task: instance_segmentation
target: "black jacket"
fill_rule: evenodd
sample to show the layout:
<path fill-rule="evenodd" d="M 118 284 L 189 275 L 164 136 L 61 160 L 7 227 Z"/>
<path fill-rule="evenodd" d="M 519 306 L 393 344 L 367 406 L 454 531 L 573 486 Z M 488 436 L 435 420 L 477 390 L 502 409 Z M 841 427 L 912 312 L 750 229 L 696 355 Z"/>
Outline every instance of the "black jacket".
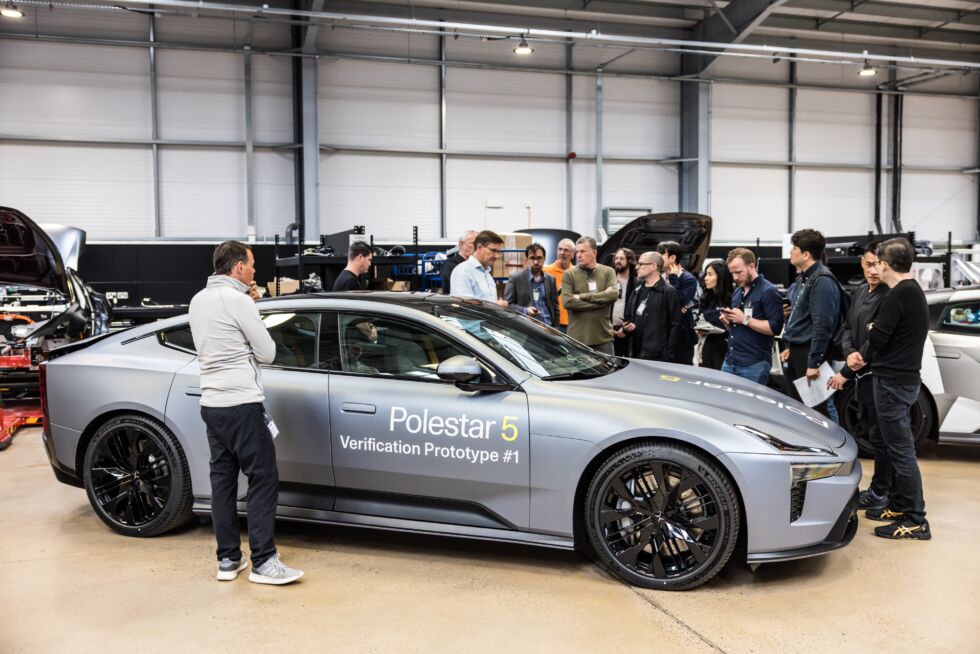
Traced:
<path fill-rule="evenodd" d="M 871 292 L 867 284 L 860 287 L 856 292 L 841 333 L 841 347 L 845 356 L 855 352 L 860 352 L 868 338 L 868 325 L 874 321 L 882 300 L 889 290 L 885 283 L 881 283 Z M 845 366 L 841 371 L 844 376 L 850 378 L 869 371 L 866 369 L 856 373 Z"/>
<path fill-rule="evenodd" d="M 504 289 L 504 298 L 509 304 L 510 308 L 525 314 L 528 307 L 534 305 L 529 273 L 528 269 L 522 269 L 511 274 Z M 555 279 L 552 275 L 542 272 L 542 278 L 545 289 L 545 296 L 544 300 L 549 312 L 552 326 L 556 326 L 559 320 L 558 297 L 557 287 Z"/>
<path fill-rule="evenodd" d="M 635 323 L 636 329 L 629 334 L 630 343 L 629 350 L 631 358 L 671 362 L 678 356 L 684 334 L 679 293 L 661 277 L 653 287 L 638 285 L 626 306 L 624 321 Z M 637 312 L 643 306 L 642 314 Z"/>
<path fill-rule="evenodd" d="M 466 260 L 457 252 L 447 257 L 441 268 L 442 288 L 442 292 L 447 295 L 451 293 L 450 288 L 450 281 L 453 269 L 458 265 Z"/>

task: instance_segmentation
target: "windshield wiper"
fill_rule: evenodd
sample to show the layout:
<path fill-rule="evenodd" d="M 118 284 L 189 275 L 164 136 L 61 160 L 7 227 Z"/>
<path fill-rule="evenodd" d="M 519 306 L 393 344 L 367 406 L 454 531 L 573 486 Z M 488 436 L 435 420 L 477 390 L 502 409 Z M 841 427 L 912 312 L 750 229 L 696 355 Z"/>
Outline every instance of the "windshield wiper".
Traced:
<path fill-rule="evenodd" d="M 550 381 L 557 380 L 565 380 L 588 379 L 602 376 L 608 373 L 600 372 L 595 372 L 578 371 L 574 372 L 552 375 L 541 378 L 544 380 Z"/>

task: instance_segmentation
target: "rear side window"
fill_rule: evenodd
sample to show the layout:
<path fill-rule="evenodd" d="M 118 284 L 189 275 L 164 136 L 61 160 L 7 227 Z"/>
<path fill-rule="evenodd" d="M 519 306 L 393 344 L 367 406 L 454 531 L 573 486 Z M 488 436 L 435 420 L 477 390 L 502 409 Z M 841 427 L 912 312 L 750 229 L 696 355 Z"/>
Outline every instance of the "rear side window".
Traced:
<path fill-rule="evenodd" d="M 193 341 L 189 324 L 186 324 L 159 332 L 159 339 L 162 344 L 195 353 L 196 351 Z"/>
<path fill-rule="evenodd" d="M 980 335 L 980 300 L 952 304 L 946 307 L 939 322 L 939 331 L 952 332 L 975 334 Z"/>
<path fill-rule="evenodd" d="M 276 354 L 272 365 L 293 368 L 311 368 L 317 366 L 317 348 L 319 337 L 320 313 L 295 313 L 279 312 L 262 315 L 262 319 L 276 346 Z"/>

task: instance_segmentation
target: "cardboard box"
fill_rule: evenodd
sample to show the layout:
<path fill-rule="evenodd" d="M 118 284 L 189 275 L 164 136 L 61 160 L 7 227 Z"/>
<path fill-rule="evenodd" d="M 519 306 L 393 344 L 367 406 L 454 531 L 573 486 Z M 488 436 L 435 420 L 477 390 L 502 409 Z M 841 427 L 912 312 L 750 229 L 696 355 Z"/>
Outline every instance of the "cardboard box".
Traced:
<path fill-rule="evenodd" d="M 283 277 L 279 279 L 280 283 L 280 295 L 285 295 L 297 292 L 299 289 L 299 281 L 288 277 Z M 268 291 L 270 297 L 276 296 L 276 281 L 274 280 L 267 284 Z"/>
<path fill-rule="evenodd" d="M 505 278 L 514 272 L 525 267 L 524 249 L 532 243 L 533 238 L 530 234 L 516 233 L 498 233 L 504 240 L 503 251 L 494 264 L 493 273 L 494 277 Z M 513 252 L 505 252 L 508 250 L 517 250 Z"/>
<path fill-rule="evenodd" d="M 388 279 L 386 283 L 386 290 L 400 292 L 406 292 L 411 290 L 409 281 L 395 281 Z"/>

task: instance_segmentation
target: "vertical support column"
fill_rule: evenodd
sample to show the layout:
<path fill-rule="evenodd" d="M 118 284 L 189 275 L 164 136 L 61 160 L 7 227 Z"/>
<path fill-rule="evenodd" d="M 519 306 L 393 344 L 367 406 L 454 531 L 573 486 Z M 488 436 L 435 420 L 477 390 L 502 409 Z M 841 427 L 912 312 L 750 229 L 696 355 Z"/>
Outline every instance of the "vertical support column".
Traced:
<path fill-rule="evenodd" d="M 980 97 L 977 98 L 976 105 L 976 126 L 975 124 L 977 142 L 976 143 L 976 162 L 977 168 L 980 168 Z M 980 174 L 976 174 L 977 200 L 977 207 L 976 222 L 974 238 L 980 240 Z M 980 79 L 978 79 L 978 87 L 980 87 Z M 980 88 L 978 88 L 978 96 L 980 96 Z"/>
<path fill-rule="evenodd" d="M 892 123 L 892 200 L 891 220 L 892 228 L 895 232 L 902 232 L 901 213 L 901 191 L 902 157 L 903 106 L 904 94 L 897 93 L 892 96 L 892 106 L 893 110 Z"/>
<path fill-rule="evenodd" d="M 796 168 L 796 135 L 797 113 L 797 63 L 793 54 L 789 63 L 789 81 L 791 85 L 789 91 L 788 124 L 788 160 L 790 164 L 788 171 L 788 203 L 787 232 L 792 234 L 795 230 Z"/>
<path fill-rule="evenodd" d="M 155 41 L 155 15 L 151 12 L 148 16 L 149 28 L 149 40 L 151 44 L 148 49 L 150 94 L 152 175 L 154 216 L 154 237 L 158 238 L 162 236 L 161 191 L 160 174 L 160 161 L 158 141 L 160 137 L 158 105 L 158 94 L 156 48 L 152 45 Z"/>
<path fill-rule="evenodd" d="M 315 56 L 301 57 L 301 87 L 300 92 L 302 123 L 302 154 L 304 231 L 299 238 L 316 241 L 319 239 L 320 228 L 318 190 L 319 180 L 319 155 L 317 103 L 318 62 Z"/>
<path fill-rule="evenodd" d="M 878 234 L 884 233 L 882 222 L 882 208 L 881 204 L 883 161 L 882 143 L 883 125 L 883 97 L 882 93 L 878 92 L 875 97 L 875 167 L 874 190 L 875 195 L 874 202 L 874 222 Z"/>
<path fill-rule="evenodd" d="M 440 180 L 440 238 L 448 238 L 447 194 L 447 157 L 446 150 L 447 144 L 446 135 L 447 113 L 447 91 L 446 80 L 447 74 L 446 63 L 446 43 L 444 30 L 440 27 L 439 46 L 439 55 L 441 64 L 439 68 L 439 94 L 440 98 L 439 115 Z"/>
<path fill-rule="evenodd" d="M 568 156 L 573 150 L 573 76 L 571 72 L 573 64 L 573 45 L 572 41 L 567 41 L 565 47 L 565 152 L 566 156 L 565 175 L 566 230 L 572 230 L 573 222 L 573 182 L 572 159 Z"/>
<path fill-rule="evenodd" d="M 705 82 L 692 82 L 681 82 L 681 157 L 679 185 L 680 211 L 709 214 L 709 195 L 710 173 L 709 163 L 710 141 L 710 85 Z M 684 55 L 681 60 L 688 58 L 694 56 Z"/>
<path fill-rule="evenodd" d="M 255 212 L 255 167 L 254 144 L 253 103 L 253 81 L 251 51 L 246 51 L 243 55 L 244 101 L 245 154 L 246 182 L 246 214 L 247 218 L 246 231 L 246 237 L 249 242 L 254 242 L 256 233 Z"/>
<path fill-rule="evenodd" d="M 595 222 L 596 228 L 602 224 L 603 201 L 603 132 L 602 128 L 603 118 L 603 70 L 599 67 L 596 71 L 595 107 L 595 173 L 596 213 Z"/>

